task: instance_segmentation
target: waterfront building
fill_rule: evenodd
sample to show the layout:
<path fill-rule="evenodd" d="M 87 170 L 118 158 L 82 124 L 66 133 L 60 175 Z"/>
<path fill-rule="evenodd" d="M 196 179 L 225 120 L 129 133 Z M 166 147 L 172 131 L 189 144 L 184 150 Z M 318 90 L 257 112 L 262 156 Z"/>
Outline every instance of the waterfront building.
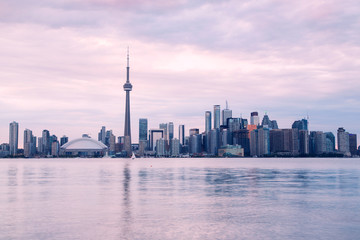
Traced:
<path fill-rule="evenodd" d="M 139 143 L 140 145 L 140 141 L 145 140 L 145 141 L 147 140 L 148 126 L 148 119 L 144 118 L 140 118 L 139 121 Z"/>
<path fill-rule="evenodd" d="M 160 139 L 163 139 L 165 134 L 164 133 L 164 129 L 153 129 L 149 130 L 150 149 L 151 151 L 155 151 L 156 145 L 156 141 Z"/>
<path fill-rule="evenodd" d="M 46 129 L 42 131 L 42 139 L 41 137 L 42 141 L 42 149 L 41 154 L 45 156 L 50 155 L 51 153 L 51 145 L 50 132 Z"/>
<path fill-rule="evenodd" d="M 179 139 L 175 138 L 171 139 L 171 145 L 170 143 L 171 149 L 171 156 L 174 157 L 178 157 L 180 154 L 180 143 Z"/>
<path fill-rule="evenodd" d="M 10 145 L 8 143 L 4 143 L 0 145 L 0 157 L 6 157 L 10 155 Z"/>
<path fill-rule="evenodd" d="M 127 69 L 127 75 L 126 82 L 123 86 L 124 90 L 126 93 L 126 97 L 125 114 L 125 118 L 124 137 L 124 150 L 125 150 L 128 157 L 130 157 L 132 154 L 131 134 L 131 127 L 130 108 L 130 91 L 132 91 L 132 85 L 129 80 L 129 73 L 130 69 L 129 64 L 129 51 L 128 49 L 127 58 L 127 66 L 126 71 Z"/>
<path fill-rule="evenodd" d="M 179 133 L 178 137 L 179 135 L 179 140 L 181 145 L 185 145 L 185 126 L 183 125 L 179 125 Z"/>
<path fill-rule="evenodd" d="M 218 149 L 218 156 L 221 157 L 230 156 L 240 157 L 244 157 L 244 149 L 239 145 L 225 145 L 227 146 L 223 146 Z"/>
<path fill-rule="evenodd" d="M 55 157 L 58 157 L 59 155 L 59 149 L 60 151 L 59 146 L 59 142 L 57 141 L 53 141 L 52 144 L 51 151 L 51 155 Z"/>
<path fill-rule="evenodd" d="M 349 148 L 351 155 L 357 155 L 357 135 L 355 134 L 349 134 Z"/>
<path fill-rule="evenodd" d="M 34 137 L 31 130 L 27 129 L 25 129 L 24 132 L 24 156 L 27 157 L 32 157 L 35 155 L 36 151 L 36 137 Z"/>
<path fill-rule="evenodd" d="M 201 147 L 202 143 L 201 139 L 201 135 L 197 133 L 198 134 L 193 134 L 189 136 L 189 153 L 192 155 L 200 154 L 202 149 Z"/>
<path fill-rule="evenodd" d="M 105 155 L 108 149 L 106 145 L 99 141 L 97 141 L 85 135 L 85 137 L 83 134 L 83 137 L 68 142 L 62 146 L 60 148 L 60 155 L 65 156 L 70 156 L 89 157 L 100 157 Z"/>
<path fill-rule="evenodd" d="M 239 129 L 241 130 L 234 131 L 233 134 L 233 145 L 241 145 L 244 150 L 244 155 L 246 156 L 250 156 L 250 145 L 249 130 L 245 129 Z"/>
<path fill-rule="evenodd" d="M 349 133 L 345 131 L 345 129 L 341 127 L 339 127 L 337 132 L 338 142 L 338 151 L 343 154 L 349 156 L 350 154 L 349 137 Z"/>
<path fill-rule="evenodd" d="M 220 105 L 214 105 L 214 128 L 216 129 L 220 129 Z"/>
<path fill-rule="evenodd" d="M 218 150 L 220 143 L 219 136 L 220 130 L 215 128 L 211 130 L 209 135 L 210 139 L 209 138 L 210 144 L 210 151 L 208 153 L 213 156 L 217 156 L 218 152 Z"/>
<path fill-rule="evenodd" d="M 227 125 L 227 120 L 228 118 L 232 118 L 232 110 L 228 109 L 228 104 L 226 100 L 226 108 L 222 110 L 222 125 Z"/>
<path fill-rule="evenodd" d="M 68 137 L 64 135 L 64 136 L 60 138 L 60 146 L 61 146 L 68 142 Z"/>
<path fill-rule="evenodd" d="M 284 155 L 295 156 L 299 154 L 299 143 L 298 130 L 296 129 L 274 129 L 270 130 L 270 151 L 271 153 L 275 153 L 280 155 Z"/>
<path fill-rule="evenodd" d="M 253 156 L 262 156 L 270 154 L 270 142 L 269 129 L 265 128 L 261 128 L 251 131 L 250 136 L 250 155 Z"/>
<path fill-rule="evenodd" d="M 253 125 L 258 126 L 259 124 L 259 119 L 258 112 L 251 112 L 250 123 L 250 125 Z"/>
<path fill-rule="evenodd" d="M 335 152 L 335 137 L 333 133 L 331 132 L 325 132 L 326 138 L 326 152 L 331 153 Z"/>
<path fill-rule="evenodd" d="M 10 151 L 10 155 L 15 156 L 17 154 L 18 148 L 18 134 L 19 124 L 16 122 L 14 121 L 10 123 L 9 128 L 9 141 Z"/>
<path fill-rule="evenodd" d="M 156 150 L 156 156 L 159 157 L 163 157 L 167 156 L 166 151 L 166 140 L 163 138 L 161 138 L 156 140 L 156 147 L 155 152 Z"/>
<path fill-rule="evenodd" d="M 211 123 L 212 119 L 211 121 L 211 111 L 206 111 L 205 114 L 205 133 L 209 133 L 211 129 L 211 125 L 212 127 Z"/>
<path fill-rule="evenodd" d="M 309 134 L 307 130 L 299 130 L 298 134 L 299 138 L 299 153 L 303 155 L 305 155 L 309 154 Z"/>

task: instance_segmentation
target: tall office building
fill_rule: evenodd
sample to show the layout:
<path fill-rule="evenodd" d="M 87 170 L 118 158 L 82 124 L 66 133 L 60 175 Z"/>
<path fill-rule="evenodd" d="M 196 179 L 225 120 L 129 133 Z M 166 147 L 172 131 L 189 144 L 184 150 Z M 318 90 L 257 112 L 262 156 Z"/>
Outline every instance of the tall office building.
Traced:
<path fill-rule="evenodd" d="M 9 139 L 10 151 L 10 155 L 15 156 L 17 154 L 18 148 L 18 129 L 19 127 L 17 122 L 14 121 L 10 123 L 9 130 Z"/>
<path fill-rule="evenodd" d="M 68 137 L 64 135 L 64 136 L 60 138 L 60 146 L 61 146 L 68 142 Z"/>
<path fill-rule="evenodd" d="M 148 120 L 145 118 L 140 118 L 139 121 L 139 141 L 143 140 L 147 140 L 148 126 Z"/>
<path fill-rule="evenodd" d="M 99 133 L 98 134 L 98 141 L 102 142 L 104 145 L 106 141 L 106 127 L 104 126 L 103 125 Z"/>
<path fill-rule="evenodd" d="M 46 155 L 50 155 L 51 153 L 51 145 L 50 132 L 47 130 L 43 130 L 42 135 L 42 154 L 46 156 Z"/>
<path fill-rule="evenodd" d="M 171 156 L 174 157 L 178 157 L 180 154 L 180 143 L 179 139 L 175 138 L 174 138 L 172 139 L 171 140 Z"/>
<path fill-rule="evenodd" d="M 250 123 L 250 125 L 257 125 L 255 126 L 259 125 L 259 119 L 258 112 L 251 112 Z"/>
<path fill-rule="evenodd" d="M 355 134 L 349 134 L 349 150 L 352 156 L 353 155 L 357 155 L 357 135 Z"/>
<path fill-rule="evenodd" d="M 220 129 L 220 105 L 214 105 L 214 128 L 216 129 Z"/>
<path fill-rule="evenodd" d="M 339 127 L 337 132 L 338 142 L 338 151 L 346 155 L 350 155 L 349 138 L 349 133 L 345 131 L 345 129 L 341 127 Z"/>
<path fill-rule="evenodd" d="M 331 153 L 335 151 L 335 137 L 333 133 L 331 132 L 327 132 L 325 133 L 326 137 L 326 152 Z"/>
<path fill-rule="evenodd" d="M 265 128 L 261 128 L 251 131 L 250 136 L 250 155 L 253 156 L 262 156 L 270 154 L 270 142 L 269 129 Z"/>
<path fill-rule="evenodd" d="M 169 122 L 168 127 L 168 137 L 169 143 L 174 137 L 174 124 L 173 122 Z"/>
<path fill-rule="evenodd" d="M 228 109 L 228 104 L 226 101 L 226 109 L 223 109 L 222 112 L 222 125 L 227 125 L 227 120 L 228 118 L 232 118 L 232 110 Z"/>
<path fill-rule="evenodd" d="M 179 140 L 181 145 L 185 145 L 185 126 L 183 125 L 179 125 Z"/>
<path fill-rule="evenodd" d="M 131 135 L 131 129 L 130 106 L 130 91 L 132 91 L 132 85 L 129 80 L 129 73 L 130 69 L 129 64 L 129 51 L 128 49 L 127 58 L 127 75 L 126 82 L 123 86 L 125 92 L 126 90 L 126 99 L 125 114 L 125 118 L 124 137 L 124 149 L 126 152 L 128 157 L 130 157 L 132 154 Z"/>
<path fill-rule="evenodd" d="M 205 114 L 205 133 L 209 133 L 209 132 L 211 129 L 211 124 L 212 126 L 211 121 L 212 121 L 211 116 L 211 111 L 206 111 Z"/>
<path fill-rule="evenodd" d="M 27 129 L 25 129 L 24 132 L 24 156 L 27 157 L 31 157 L 35 155 L 36 151 L 36 136 L 34 139 L 34 137 L 31 130 Z"/>

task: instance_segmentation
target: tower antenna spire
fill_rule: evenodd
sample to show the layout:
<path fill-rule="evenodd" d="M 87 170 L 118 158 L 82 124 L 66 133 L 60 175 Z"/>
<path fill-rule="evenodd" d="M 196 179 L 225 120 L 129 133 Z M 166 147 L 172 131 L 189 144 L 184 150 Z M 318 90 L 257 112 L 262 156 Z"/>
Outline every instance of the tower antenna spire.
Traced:
<path fill-rule="evenodd" d="M 228 101 L 226 99 L 226 109 L 228 109 Z"/>
<path fill-rule="evenodd" d="M 127 67 L 129 67 L 129 45 L 127 48 Z"/>

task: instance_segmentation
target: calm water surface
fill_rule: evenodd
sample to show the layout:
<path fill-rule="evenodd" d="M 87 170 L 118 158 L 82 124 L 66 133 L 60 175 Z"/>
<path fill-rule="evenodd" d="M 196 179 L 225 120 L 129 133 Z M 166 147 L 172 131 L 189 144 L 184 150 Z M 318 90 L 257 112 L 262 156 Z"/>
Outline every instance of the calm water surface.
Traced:
<path fill-rule="evenodd" d="M 11 160 L 0 159 L 0 239 L 248 239 L 360 239 L 360 159 L 138 159 L 134 160 L 118 159 L 33 159 Z"/>

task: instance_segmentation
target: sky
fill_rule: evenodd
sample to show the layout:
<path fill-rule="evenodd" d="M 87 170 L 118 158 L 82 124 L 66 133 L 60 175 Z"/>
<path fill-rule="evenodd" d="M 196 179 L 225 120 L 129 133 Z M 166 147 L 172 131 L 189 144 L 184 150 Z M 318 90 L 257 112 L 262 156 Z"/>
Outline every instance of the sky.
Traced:
<path fill-rule="evenodd" d="M 122 88 L 126 80 L 126 51 L 130 47 L 130 80 L 133 85 L 131 96 L 131 118 L 133 142 L 138 142 L 138 118 L 148 118 L 150 128 L 158 128 L 159 123 L 174 122 L 176 137 L 178 124 L 185 124 L 186 134 L 190 128 L 204 129 L 204 113 L 208 110 L 213 111 L 213 105 L 218 104 L 224 109 L 227 100 L 234 117 L 250 118 L 251 111 L 258 111 L 261 119 L 266 111 L 271 120 L 277 120 L 280 128 L 291 128 L 293 121 L 309 116 L 309 130 L 332 131 L 335 135 L 338 127 L 344 127 L 348 132 L 360 134 L 359 122 L 360 118 L 360 2 L 356 0 L 297 1 L 273 0 L 246 1 L 238 0 L 209 1 L 199 0 L 155 0 L 151 1 L 135 0 L 3 0 L 0 4 L 0 142 L 9 142 L 9 123 L 15 121 L 19 123 L 19 146 L 22 146 L 23 132 L 26 128 L 32 130 L 35 136 L 40 136 L 43 128 L 60 137 L 66 135 L 71 140 L 85 133 L 96 139 L 101 126 L 105 126 L 117 136 L 124 135 L 124 121 L 125 93 Z"/>

